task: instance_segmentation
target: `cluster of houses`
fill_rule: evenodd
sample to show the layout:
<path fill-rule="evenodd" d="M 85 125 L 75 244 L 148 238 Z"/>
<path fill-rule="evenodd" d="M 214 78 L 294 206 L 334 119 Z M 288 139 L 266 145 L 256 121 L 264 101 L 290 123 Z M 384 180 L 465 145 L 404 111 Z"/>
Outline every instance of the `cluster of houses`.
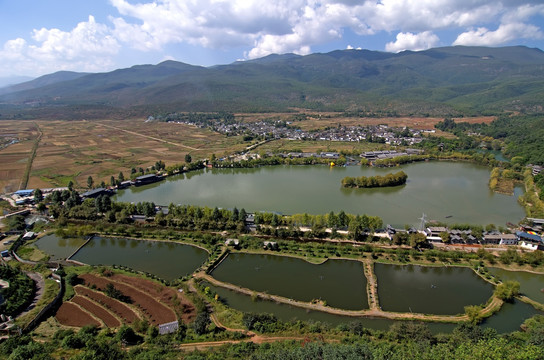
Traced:
<path fill-rule="evenodd" d="M 26 189 L 22 190 L 18 190 L 11 194 L 11 198 L 16 205 L 22 205 L 29 204 L 33 203 L 34 199 L 34 189 Z M 60 187 L 58 188 L 51 188 L 41 189 L 43 196 L 46 196 L 54 191 L 62 191 L 68 189 L 67 187 Z"/>
<path fill-rule="evenodd" d="M 130 186 L 139 186 L 153 183 L 162 180 L 163 176 L 155 174 L 148 174 L 137 177 L 133 180 L 124 181 L 117 187 L 120 189 L 126 188 Z M 23 190 L 18 190 L 10 195 L 11 198 L 16 205 L 25 205 L 34 203 L 34 189 L 27 189 Z M 108 188 L 98 187 L 80 194 L 82 199 L 91 198 L 96 198 L 103 195 L 112 195 L 113 191 Z M 69 189 L 66 187 L 55 188 L 41 189 L 44 197 L 50 194 L 54 191 L 63 191 Z"/>
<path fill-rule="evenodd" d="M 292 122 L 287 122 L 279 120 L 275 121 L 269 121 L 225 123 L 219 119 L 215 120 L 209 120 L 205 123 L 196 123 L 188 121 L 175 121 L 177 122 L 202 127 L 208 127 L 220 133 L 228 136 L 241 135 L 248 135 L 270 139 L 308 140 L 327 141 L 344 141 L 348 142 L 357 141 L 361 141 L 370 139 L 392 145 L 411 145 L 419 143 L 423 140 L 421 130 L 405 128 L 400 129 L 396 128 L 391 128 L 387 125 L 369 126 L 364 127 L 360 126 L 345 126 L 331 127 L 324 129 L 308 131 L 304 131 L 292 125 Z"/>
<path fill-rule="evenodd" d="M 360 155 L 360 157 L 371 162 L 376 160 L 389 159 L 402 156 L 419 155 L 423 154 L 425 150 L 417 149 L 412 149 L 408 148 L 403 151 L 390 150 L 374 151 L 365 152 Z M 300 152 L 276 153 L 268 152 L 265 156 L 277 156 L 285 159 L 312 158 L 319 158 L 333 161 L 339 159 L 341 155 L 336 152 L 322 152 L 318 153 L 312 152 Z M 219 159 L 219 161 L 230 160 L 238 161 L 256 159 L 260 157 L 260 154 L 254 153 L 248 153 L 246 152 L 239 155 Z M 349 164 L 355 164 L 359 162 L 355 157 L 347 157 L 346 159 Z"/>
<path fill-rule="evenodd" d="M 163 179 L 164 177 L 160 175 L 154 174 L 148 174 L 137 177 L 133 180 L 129 180 L 121 182 L 121 184 L 116 188 L 121 189 L 126 188 L 130 186 L 140 186 L 157 182 Z M 103 195 L 107 195 L 109 196 L 113 194 L 113 192 L 111 189 L 99 187 L 88 191 L 79 195 L 84 199 L 89 198 L 96 198 Z"/>
<path fill-rule="evenodd" d="M 544 242 L 541 237 L 534 231 L 528 228 L 524 228 L 514 233 L 502 233 L 498 231 L 494 231 L 484 232 L 481 236 L 473 234 L 472 230 L 462 230 L 450 229 L 440 226 L 428 227 L 425 231 L 428 240 L 430 244 L 443 243 L 445 239 L 448 244 L 458 245 L 471 245 L 475 244 L 488 245 L 517 245 L 524 249 L 532 251 L 537 250 L 544 250 Z"/>
<path fill-rule="evenodd" d="M 361 157 L 369 161 L 373 161 L 377 160 L 388 159 L 403 156 L 416 155 L 420 155 L 425 151 L 418 149 L 405 149 L 404 151 L 398 152 L 394 150 L 374 151 L 365 152 L 361 154 Z"/>

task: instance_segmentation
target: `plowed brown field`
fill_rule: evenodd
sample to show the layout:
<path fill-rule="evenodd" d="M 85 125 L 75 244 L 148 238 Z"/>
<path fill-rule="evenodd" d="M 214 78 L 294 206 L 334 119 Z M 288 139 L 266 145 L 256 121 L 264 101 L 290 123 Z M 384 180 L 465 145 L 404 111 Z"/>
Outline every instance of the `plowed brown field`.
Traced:
<path fill-rule="evenodd" d="M 107 327 L 117 327 L 121 326 L 121 322 L 116 318 L 108 311 L 103 307 L 94 303 L 88 298 L 78 295 L 73 298 L 69 301 L 76 303 L 86 310 L 101 320 L 102 320 Z"/>
<path fill-rule="evenodd" d="M 122 319 L 122 321 L 128 324 L 132 324 L 138 317 L 134 311 L 128 306 L 119 301 L 109 297 L 99 292 L 94 291 L 85 287 L 79 285 L 75 287 L 75 292 L 79 295 L 83 295 L 100 304 L 109 310 Z"/>
<path fill-rule="evenodd" d="M 56 319 L 63 325 L 77 327 L 82 327 L 88 325 L 92 325 L 101 326 L 101 324 L 95 319 L 85 312 L 79 307 L 73 303 L 69 302 L 64 302 L 56 313 Z"/>
<path fill-rule="evenodd" d="M 177 310 L 178 315 L 184 323 L 188 323 L 194 320 L 196 316 L 196 309 L 189 299 L 184 295 L 174 289 L 166 287 L 162 285 L 152 281 L 120 274 L 116 274 L 112 276 L 113 280 L 128 284 L 142 291 L 172 308 Z"/>
<path fill-rule="evenodd" d="M 175 312 L 170 308 L 146 293 L 130 285 L 111 279 L 98 276 L 91 274 L 85 274 L 78 276 L 89 286 L 95 285 L 99 290 L 104 290 L 109 283 L 113 284 L 115 288 L 119 290 L 124 295 L 130 297 L 134 305 L 136 305 L 143 312 L 150 323 L 154 325 L 170 322 L 177 320 Z"/>

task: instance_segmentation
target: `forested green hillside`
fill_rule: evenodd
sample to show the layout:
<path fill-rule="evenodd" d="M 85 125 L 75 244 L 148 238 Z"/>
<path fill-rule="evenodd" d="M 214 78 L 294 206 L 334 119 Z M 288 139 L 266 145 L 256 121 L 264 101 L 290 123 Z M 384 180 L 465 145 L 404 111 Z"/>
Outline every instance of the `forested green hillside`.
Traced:
<path fill-rule="evenodd" d="M 392 115 L 423 115 L 498 114 L 505 110 L 538 112 L 544 86 L 544 54 L 541 50 L 522 47 L 488 48 L 482 47 L 445 47 L 418 52 L 406 51 L 397 54 L 363 50 L 347 50 L 303 56 L 291 55 L 272 55 L 261 59 L 206 68 L 170 61 L 154 65 L 143 65 L 101 74 L 66 74 L 41 78 L 10 88 L 10 92 L 0 95 L 0 117 L 7 118 L 22 116 L 35 117 L 38 112 L 43 116 L 58 111 L 59 107 L 76 114 L 84 112 L 87 116 L 119 111 L 132 114 L 148 114 L 157 110 L 196 111 L 285 111 L 292 107 L 325 110 L 352 110 L 388 111 Z"/>

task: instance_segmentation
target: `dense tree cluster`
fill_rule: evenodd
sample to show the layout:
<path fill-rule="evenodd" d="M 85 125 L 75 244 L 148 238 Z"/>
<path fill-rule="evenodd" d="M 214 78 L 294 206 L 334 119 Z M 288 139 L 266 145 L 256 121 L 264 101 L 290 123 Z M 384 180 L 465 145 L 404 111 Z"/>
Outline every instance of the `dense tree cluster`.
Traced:
<path fill-rule="evenodd" d="M 0 278 L 8 282 L 10 286 L 2 288 L 1 294 L 5 301 L 0 306 L 0 313 L 12 316 L 18 314 L 26 308 L 32 300 L 34 292 L 34 281 L 18 269 L 7 266 L 0 266 Z"/>
<path fill-rule="evenodd" d="M 429 155 L 406 155 L 402 156 L 398 156 L 393 158 L 379 159 L 374 161 L 374 165 L 380 167 L 388 167 L 400 165 L 408 163 L 423 161 L 429 160 L 432 157 Z"/>
<path fill-rule="evenodd" d="M 286 158 L 278 156 L 268 156 L 264 155 L 257 159 L 251 159 L 247 160 L 235 161 L 212 159 L 212 166 L 218 168 L 251 168 L 263 166 L 280 165 L 282 164 L 287 165 L 305 165 L 326 164 L 330 164 L 330 159 L 323 158 L 314 156 L 301 158 Z M 346 160 L 344 156 L 334 160 L 335 164 L 340 166 L 345 164 Z"/>
<path fill-rule="evenodd" d="M 205 113 L 197 113 L 195 112 L 183 113 L 173 112 L 175 113 L 162 114 L 156 115 L 155 118 L 160 121 L 169 122 L 187 122 L 199 125 L 203 127 L 213 126 L 219 124 L 232 124 L 236 123 L 235 117 L 233 113 L 229 112 Z"/>
<path fill-rule="evenodd" d="M 488 125 L 484 124 L 469 124 L 465 122 L 456 122 L 451 119 L 446 119 L 436 125 L 436 128 L 453 133 L 457 135 L 457 139 L 448 142 L 448 144 L 456 143 L 455 150 L 464 149 L 476 149 L 482 145 L 482 140 L 476 137 L 467 135 L 468 132 L 477 133 L 484 137 L 488 137 L 492 140 L 487 142 L 487 147 L 496 150 L 501 150 L 501 143 L 504 143 L 503 152 L 510 157 L 520 157 L 520 164 L 544 164 L 544 144 L 541 140 L 544 136 L 544 125 L 539 116 L 523 115 L 502 115 Z M 435 140 L 429 138 L 426 142 Z M 448 150 L 454 150 L 449 147 Z"/>
<path fill-rule="evenodd" d="M 356 177 L 346 177 L 342 179 L 342 186 L 345 187 L 368 188 L 383 187 L 389 187 L 403 185 L 406 183 L 408 175 L 402 171 L 395 173 L 389 173 L 384 176 L 379 175 L 367 177 L 366 176 Z"/>
<path fill-rule="evenodd" d="M 524 331 L 506 335 L 498 335 L 494 329 L 483 329 L 479 326 L 468 323 L 457 326 L 451 334 L 433 335 L 425 324 L 410 322 L 399 322 L 392 325 L 388 331 L 378 331 L 367 329 L 359 322 L 345 323 L 332 330 L 328 325 L 319 323 L 305 324 L 299 321 L 291 323 L 273 322 L 274 316 L 263 314 L 244 314 L 244 325 L 254 330 L 272 328 L 282 330 L 290 327 L 308 336 L 305 341 L 282 341 L 260 344 L 244 341 L 227 344 L 219 348 L 183 354 L 183 358 L 194 360 L 229 359 L 252 359 L 256 360 L 281 359 L 390 359 L 394 360 L 429 359 L 466 359 L 470 360 L 491 359 L 544 359 L 544 316 L 536 316 L 526 321 L 523 325 Z M 174 345 L 180 341 L 178 334 L 158 336 L 154 327 L 150 327 L 144 339 L 130 327 L 124 326 L 115 333 L 107 329 L 100 331 L 94 327 L 85 327 L 76 332 L 70 329 L 57 331 L 51 340 L 36 342 L 29 336 L 15 336 L 8 339 L 0 345 L 0 355 L 9 360 L 51 360 L 60 351 L 71 355 L 73 359 L 167 359 L 180 357 L 179 349 Z M 323 341 L 329 331 L 342 336 L 344 341 L 334 342 Z M 209 324 L 204 314 L 199 324 Z M 145 341 L 143 347 L 133 345 Z"/>

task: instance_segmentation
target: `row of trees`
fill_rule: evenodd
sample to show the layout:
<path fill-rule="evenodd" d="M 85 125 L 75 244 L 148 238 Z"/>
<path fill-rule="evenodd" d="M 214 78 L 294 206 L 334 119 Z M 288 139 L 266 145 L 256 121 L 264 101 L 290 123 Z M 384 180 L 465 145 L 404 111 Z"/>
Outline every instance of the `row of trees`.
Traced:
<path fill-rule="evenodd" d="M 389 173 L 384 176 L 379 175 L 367 177 L 366 176 L 356 177 L 346 177 L 342 179 L 342 186 L 345 187 L 368 188 L 381 187 L 387 187 L 403 185 L 406 183 L 408 175 L 402 171 L 395 173 Z"/>

